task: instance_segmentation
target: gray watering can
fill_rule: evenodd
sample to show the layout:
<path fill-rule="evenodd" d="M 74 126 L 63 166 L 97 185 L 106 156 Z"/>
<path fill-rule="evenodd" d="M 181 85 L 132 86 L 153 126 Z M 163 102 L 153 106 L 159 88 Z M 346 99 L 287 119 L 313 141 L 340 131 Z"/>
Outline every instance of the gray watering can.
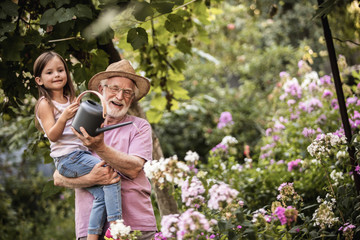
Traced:
<path fill-rule="evenodd" d="M 105 101 L 102 95 L 96 91 L 89 90 L 83 92 L 78 96 L 76 100 L 80 105 L 77 111 L 75 115 L 73 120 L 72 125 L 77 132 L 81 133 L 80 127 L 83 127 L 90 136 L 95 136 L 105 131 L 111 130 L 120 127 L 128 125 L 133 123 L 131 121 L 117 124 L 111 125 L 101 128 L 100 128 L 105 119 L 106 115 L 106 106 Z M 102 106 L 95 102 L 91 100 L 82 101 L 81 104 L 80 103 L 81 98 L 88 93 L 92 93 L 98 96 L 99 99 L 101 100 Z"/>

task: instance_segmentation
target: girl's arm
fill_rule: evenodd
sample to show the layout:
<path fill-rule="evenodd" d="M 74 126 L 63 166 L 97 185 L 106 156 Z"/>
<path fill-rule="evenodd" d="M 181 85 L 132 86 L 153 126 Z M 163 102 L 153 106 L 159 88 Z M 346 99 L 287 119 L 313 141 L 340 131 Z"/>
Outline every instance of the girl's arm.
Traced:
<path fill-rule="evenodd" d="M 44 129 L 43 129 L 47 136 L 50 141 L 55 142 L 60 138 L 64 130 L 67 120 L 73 117 L 75 114 L 78 108 L 78 103 L 74 103 L 70 105 L 66 108 L 57 121 L 55 121 L 53 110 L 51 106 L 47 100 L 42 100 L 39 104 L 37 112 L 38 116 L 40 119 L 42 123 Z"/>

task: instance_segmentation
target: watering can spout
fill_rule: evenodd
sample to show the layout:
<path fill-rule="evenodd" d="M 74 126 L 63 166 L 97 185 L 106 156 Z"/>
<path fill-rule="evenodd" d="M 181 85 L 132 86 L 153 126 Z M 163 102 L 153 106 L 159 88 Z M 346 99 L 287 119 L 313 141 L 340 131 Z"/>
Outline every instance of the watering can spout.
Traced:
<path fill-rule="evenodd" d="M 97 135 L 103 132 L 114 129 L 120 127 L 128 125 L 133 123 L 134 122 L 130 121 L 128 122 L 127 122 L 111 125 L 101 128 L 96 128 L 95 133 Z"/>

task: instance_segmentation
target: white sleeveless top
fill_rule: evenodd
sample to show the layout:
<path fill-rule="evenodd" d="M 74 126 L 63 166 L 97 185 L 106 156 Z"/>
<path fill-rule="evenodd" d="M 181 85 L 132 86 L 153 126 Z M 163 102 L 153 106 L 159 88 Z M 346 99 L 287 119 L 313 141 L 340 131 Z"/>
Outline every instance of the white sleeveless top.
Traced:
<path fill-rule="evenodd" d="M 49 140 L 50 144 L 51 153 L 50 154 L 51 157 L 59 157 L 70 153 L 77 150 L 88 150 L 88 148 L 84 146 L 81 140 L 73 133 L 71 129 L 71 125 L 73 120 L 73 118 L 67 121 L 62 135 L 56 142 L 53 142 Z M 58 110 L 54 109 L 54 113 L 55 121 L 57 121 L 64 110 L 64 109 L 70 105 L 70 102 L 68 98 L 68 102 L 64 104 L 59 103 L 53 100 L 51 101 Z M 44 129 L 42 123 L 36 112 L 36 116 L 42 128 L 43 129 Z M 45 98 L 43 97 L 38 101 L 41 101 Z M 46 135 L 45 133 L 45 137 L 47 137 Z"/>

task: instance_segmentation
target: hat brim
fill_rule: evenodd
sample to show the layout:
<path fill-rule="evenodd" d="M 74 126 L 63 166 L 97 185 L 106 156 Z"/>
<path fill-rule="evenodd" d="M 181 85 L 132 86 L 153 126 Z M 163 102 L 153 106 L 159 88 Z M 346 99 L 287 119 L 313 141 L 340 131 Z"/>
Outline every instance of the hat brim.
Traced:
<path fill-rule="evenodd" d="M 134 82 L 139 91 L 138 95 L 136 97 L 135 95 L 135 100 L 139 100 L 145 96 L 149 92 L 150 88 L 150 82 L 147 78 L 134 74 L 132 74 L 127 72 L 119 71 L 103 71 L 105 72 L 100 72 L 94 75 L 89 81 L 88 85 L 88 89 L 98 91 L 98 87 L 101 81 L 112 77 L 124 77 L 128 78 Z"/>

